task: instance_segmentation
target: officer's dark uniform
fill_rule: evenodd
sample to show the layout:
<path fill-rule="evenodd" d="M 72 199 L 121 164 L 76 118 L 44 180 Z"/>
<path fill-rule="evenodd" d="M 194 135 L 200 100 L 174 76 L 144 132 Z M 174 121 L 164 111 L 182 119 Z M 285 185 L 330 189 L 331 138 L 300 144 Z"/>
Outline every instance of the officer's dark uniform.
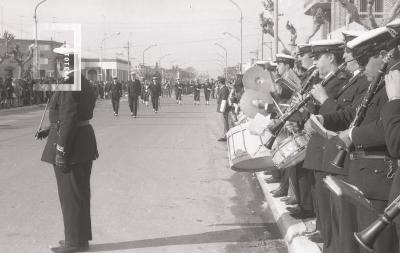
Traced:
<path fill-rule="evenodd" d="M 199 102 L 200 100 L 200 99 L 201 83 L 197 82 L 194 86 L 194 100 L 195 102 Z"/>
<path fill-rule="evenodd" d="M 155 83 L 154 81 L 150 84 L 149 89 L 150 89 L 152 105 L 155 112 L 159 111 L 158 110 L 159 102 L 159 98 L 161 94 L 161 83 L 157 81 Z"/>
<path fill-rule="evenodd" d="M 205 99 L 206 103 L 208 103 L 210 99 L 210 95 L 212 90 L 212 85 L 208 80 L 204 85 L 204 91 Z"/>
<path fill-rule="evenodd" d="M 182 99 L 183 85 L 179 80 L 175 85 L 175 96 L 177 101 L 181 101 Z"/>
<path fill-rule="evenodd" d="M 329 192 L 323 184 L 322 179 L 327 175 L 322 169 L 322 162 L 324 138 L 318 134 L 313 134 L 311 137 L 306 150 L 306 156 L 303 165 L 303 167 L 310 170 L 313 175 L 309 175 L 310 178 L 312 190 L 311 192 L 317 219 L 317 227 L 325 241 L 328 235 L 324 234 L 328 225 L 325 223 L 329 221 L 330 217 L 328 217 L 329 211 Z M 337 76 L 326 85 L 325 89 L 329 98 L 334 98 L 339 90 L 347 80 L 349 76 L 346 72 L 340 71 Z M 312 50 L 314 55 L 320 55 L 324 53 L 338 53 L 340 56 L 344 51 L 344 44 L 339 44 L 334 42 L 330 45 L 312 45 Z M 318 106 L 314 109 L 320 113 L 334 112 L 337 108 L 332 106 L 328 103 Z"/>
<path fill-rule="evenodd" d="M 118 81 L 115 83 L 113 82 L 110 87 L 111 92 L 111 96 L 112 104 L 115 116 L 116 115 L 118 115 L 120 99 L 122 95 L 122 85 Z"/>
<path fill-rule="evenodd" d="M 337 252 L 350 253 L 358 251 L 358 245 L 352 235 L 357 228 L 356 215 L 356 210 L 354 206 L 333 194 L 329 192 L 327 198 L 328 206 L 324 210 L 330 215 L 327 220 L 322 221 L 324 225 L 320 228 L 324 229 L 323 234 L 326 235 L 324 242 L 324 252 Z M 329 98 L 321 107 L 321 112 L 323 112 L 323 107 L 328 106 L 336 111 L 340 111 L 348 107 L 354 107 L 359 104 L 369 83 L 363 73 L 355 73 L 341 88 L 334 98 Z M 323 145 L 323 156 L 321 170 L 327 175 L 332 175 L 345 181 L 348 181 L 349 165 L 348 167 L 349 157 L 348 156 L 344 168 L 339 169 L 331 165 L 331 162 L 337 154 L 337 147 L 338 143 L 336 138 L 330 139 L 325 139 Z M 333 130 L 339 131 L 332 125 Z"/>
<path fill-rule="evenodd" d="M 140 96 L 141 92 L 141 84 L 139 80 L 135 78 L 135 79 L 128 82 L 128 99 L 130 110 L 132 114 L 132 116 L 136 116 L 137 115 L 138 103 L 138 97 Z"/>
<path fill-rule="evenodd" d="M 378 212 L 382 212 L 386 206 L 388 201 L 389 192 L 392 182 L 390 173 L 396 166 L 395 161 L 388 159 L 388 155 L 385 143 L 382 121 L 380 119 L 380 112 L 387 99 L 385 90 L 381 88 L 376 93 L 369 105 L 363 120 L 359 126 L 352 129 L 351 134 L 351 138 L 355 148 L 350 154 L 349 173 L 349 182 L 359 188 L 371 202 L 374 207 Z M 355 108 L 348 108 L 337 113 L 324 115 L 324 125 L 330 128 L 335 128 L 338 130 L 344 129 L 349 126 L 355 116 Z M 397 245 L 393 226 L 389 226 L 376 241 L 374 245 L 376 252 L 395 252 L 394 245 Z M 366 209 L 364 206 L 356 205 L 358 230 L 364 229 L 378 217 L 376 213 Z M 363 44 L 385 45 L 385 42 L 392 36 L 388 33 L 379 34 L 374 36 L 369 33 L 361 37 L 368 42 Z M 376 56 L 382 48 L 380 48 L 374 51 L 369 48 L 369 56 Z M 360 48 L 362 53 L 366 54 L 364 47 L 360 43 Z M 364 249 L 360 248 L 360 252 L 368 252 Z"/>
<path fill-rule="evenodd" d="M 55 165 L 56 150 L 56 146 L 63 147 L 69 172 L 64 173 L 58 167 L 54 166 L 57 183 L 59 198 L 60 199 L 64 223 L 65 240 L 66 244 L 71 246 L 83 244 L 92 239 L 90 211 L 90 178 L 92 166 L 92 162 L 98 157 L 98 153 L 94 131 L 89 122 L 92 117 L 96 99 L 89 83 L 82 75 L 81 80 L 81 91 L 56 91 L 51 98 L 49 105 L 49 110 L 50 130 L 45 148 L 44 149 L 41 160 Z"/>
<path fill-rule="evenodd" d="M 391 157 L 395 158 L 400 159 L 400 99 L 395 99 L 385 104 L 381 112 L 381 115 L 383 123 L 385 138 L 386 143 L 388 151 Z M 400 172 L 396 171 L 390 191 L 389 202 L 393 201 L 393 200 L 399 196 L 400 192 Z M 397 243 L 400 243 L 400 215 L 394 220 L 397 234 Z M 398 245 L 399 250 L 400 249 L 400 245 Z"/>

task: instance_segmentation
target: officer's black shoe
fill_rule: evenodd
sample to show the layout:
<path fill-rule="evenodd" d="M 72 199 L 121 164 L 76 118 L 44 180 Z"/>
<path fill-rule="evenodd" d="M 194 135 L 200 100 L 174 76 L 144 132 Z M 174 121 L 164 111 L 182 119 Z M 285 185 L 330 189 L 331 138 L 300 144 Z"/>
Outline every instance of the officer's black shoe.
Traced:
<path fill-rule="evenodd" d="M 89 245 L 87 242 L 82 244 L 83 245 L 73 246 L 66 246 L 64 241 L 64 245 L 59 244 L 61 245 L 58 247 L 52 247 L 51 250 L 56 253 L 68 253 L 83 252 L 87 251 L 89 249 Z"/>
<path fill-rule="evenodd" d="M 294 197 L 290 197 L 285 201 L 283 202 L 287 205 L 294 205 L 298 204 L 296 199 Z"/>
<path fill-rule="evenodd" d="M 279 197 L 283 197 L 287 195 L 288 191 L 288 190 L 289 189 L 280 187 L 275 190 L 271 191 L 271 194 L 274 195 L 272 196 L 276 198 Z"/>
<path fill-rule="evenodd" d="M 226 137 L 222 137 L 217 140 L 221 142 L 226 142 L 227 141 Z"/>
<path fill-rule="evenodd" d="M 274 183 L 279 183 L 280 182 L 280 178 L 276 177 L 271 177 L 266 179 L 265 178 L 265 182 L 269 184 Z"/>

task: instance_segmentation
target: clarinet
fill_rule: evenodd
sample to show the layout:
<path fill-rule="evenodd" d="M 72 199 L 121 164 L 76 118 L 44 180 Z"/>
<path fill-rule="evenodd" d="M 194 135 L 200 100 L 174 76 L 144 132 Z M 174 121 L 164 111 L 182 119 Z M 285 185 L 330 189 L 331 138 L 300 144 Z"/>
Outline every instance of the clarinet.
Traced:
<path fill-rule="evenodd" d="M 269 127 L 269 129 L 272 135 L 265 146 L 269 149 L 271 149 L 279 133 L 285 124 L 289 119 L 295 113 L 305 105 L 314 97 L 312 95 L 309 91 L 304 98 L 296 104 L 292 106 L 278 119 L 276 123 Z M 346 67 L 347 63 L 348 62 L 343 62 L 338 68 L 335 72 L 331 72 L 322 80 L 321 85 L 324 87 L 330 82 Z M 315 70 L 312 75 L 314 76 L 307 81 L 310 82 L 319 74 L 318 70 Z M 306 86 L 309 86 L 308 82 L 307 84 L 306 82 Z"/>
<path fill-rule="evenodd" d="M 365 95 L 364 96 L 361 104 L 357 107 L 355 116 L 348 129 L 359 126 L 362 122 L 364 118 L 367 111 L 369 105 L 372 100 L 377 92 L 381 89 L 384 84 L 384 76 L 386 72 L 389 62 L 393 58 L 395 51 L 395 47 L 385 56 L 383 60 L 383 64 L 380 69 L 376 78 L 370 84 Z M 338 152 L 334 159 L 329 163 L 337 168 L 343 168 L 345 159 L 348 152 L 348 148 L 341 145 L 337 145 Z"/>

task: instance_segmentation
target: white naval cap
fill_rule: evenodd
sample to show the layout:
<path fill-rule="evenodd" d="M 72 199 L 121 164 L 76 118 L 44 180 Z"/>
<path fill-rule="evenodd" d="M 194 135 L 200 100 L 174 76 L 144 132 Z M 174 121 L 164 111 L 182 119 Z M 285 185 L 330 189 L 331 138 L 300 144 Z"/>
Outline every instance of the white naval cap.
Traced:
<path fill-rule="evenodd" d="M 287 54 L 276 54 L 276 58 L 275 62 L 277 63 L 281 63 L 294 64 L 295 60 L 296 59 L 292 56 Z"/>
<path fill-rule="evenodd" d="M 344 42 L 341 40 L 328 39 L 326 40 L 319 40 L 310 42 L 311 48 L 311 52 L 313 57 L 326 53 L 343 53 L 344 51 Z"/>

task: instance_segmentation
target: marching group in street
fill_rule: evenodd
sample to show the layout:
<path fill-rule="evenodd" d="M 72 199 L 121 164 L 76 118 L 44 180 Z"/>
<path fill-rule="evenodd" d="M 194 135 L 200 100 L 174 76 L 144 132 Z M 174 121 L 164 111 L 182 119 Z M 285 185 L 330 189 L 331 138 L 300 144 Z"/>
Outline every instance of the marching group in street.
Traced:
<path fill-rule="evenodd" d="M 273 78 L 260 84 L 264 86 L 256 90 L 267 98 L 250 100 L 251 106 L 270 119 L 264 130 L 270 136 L 264 144 L 269 150 L 275 166 L 265 169 L 267 174 L 273 175 L 266 182 L 281 184 L 272 194 L 286 203 L 289 214 L 296 219 L 316 219 L 315 229 L 302 233 L 312 240 L 323 244 L 323 252 L 342 253 L 368 252 L 369 247 L 380 253 L 399 252 L 400 218 L 396 217 L 400 212 L 400 176 L 398 170 L 398 161 L 400 154 L 400 20 L 396 20 L 385 26 L 362 33 L 343 32 L 343 40 L 323 40 L 297 45 L 297 51 L 291 54 L 276 54 L 276 61 L 257 65 Z M 82 76 L 81 91 L 55 91 L 48 103 L 49 126 L 38 130 L 36 139 L 48 138 L 42 156 L 42 161 L 49 163 L 54 167 L 64 223 L 65 238 L 52 248 L 53 252 L 81 252 L 89 249 L 89 242 L 92 238 L 90 212 L 90 178 L 93 161 L 99 157 L 94 130 L 90 123 L 97 98 L 93 85 Z M 184 83 L 179 77 L 173 82 L 161 82 L 160 76 L 154 75 L 151 80 L 141 81 L 135 72 L 127 85 L 127 95 L 131 117 L 137 118 L 139 103 L 147 105 L 151 102 L 154 114 L 159 112 L 161 96 L 170 97 L 173 89 L 177 106 L 182 104 L 182 95 L 193 92 L 193 106 L 200 106 L 202 90 L 205 98 L 204 105 L 210 105 L 210 99 L 216 98 L 222 133 L 217 141 L 229 143 L 229 130 L 245 121 L 250 121 L 253 116 L 245 115 L 242 98 L 255 84 L 260 85 L 258 76 L 251 82 L 245 72 L 232 81 L 220 76 L 217 80 L 198 80 Z M 114 116 L 118 117 L 123 89 L 122 84 L 115 77 L 107 90 L 110 95 Z M 273 156 L 281 153 L 288 163 L 276 163 Z M 70 83 L 72 74 L 65 72 L 65 81 Z M 297 149 L 285 151 L 286 144 Z M 337 194 L 337 187 L 344 193 Z M 299 137 L 305 142 L 299 144 Z"/>

